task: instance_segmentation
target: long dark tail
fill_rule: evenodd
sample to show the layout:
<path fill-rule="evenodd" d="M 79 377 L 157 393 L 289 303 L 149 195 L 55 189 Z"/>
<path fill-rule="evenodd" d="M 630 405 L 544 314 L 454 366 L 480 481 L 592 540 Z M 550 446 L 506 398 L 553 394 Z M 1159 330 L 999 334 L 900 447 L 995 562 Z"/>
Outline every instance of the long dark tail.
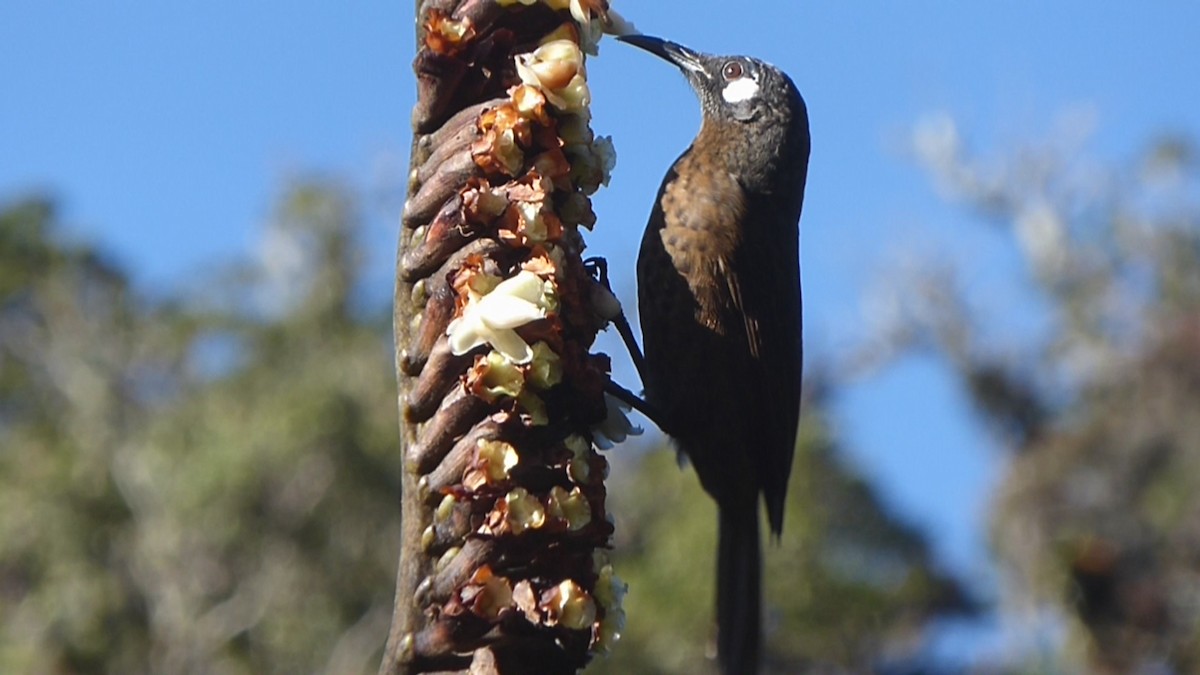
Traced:
<path fill-rule="evenodd" d="M 723 675 L 752 675 L 758 672 L 760 646 L 761 598 L 761 559 L 756 499 L 741 503 L 720 507 L 717 594 L 718 658 Z"/>

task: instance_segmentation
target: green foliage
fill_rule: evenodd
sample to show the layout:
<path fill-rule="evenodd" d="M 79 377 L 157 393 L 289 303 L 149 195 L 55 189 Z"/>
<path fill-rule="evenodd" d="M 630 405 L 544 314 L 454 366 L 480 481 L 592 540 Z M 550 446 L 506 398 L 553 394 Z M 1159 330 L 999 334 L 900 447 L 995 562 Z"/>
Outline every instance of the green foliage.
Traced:
<path fill-rule="evenodd" d="M 133 300 L 124 276 L 101 263 L 95 251 L 62 245 L 49 206 L 23 203 L 5 211 L 0 232 L 0 282 L 5 292 L 0 321 L 3 373 L 0 509 L 0 672 L 366 672 L 374 668 L 388 620 L 398 537 L 396 411 L 385 320 L 354 316 L 349 310 L 356 274 L 356 224 L 348 196 L 322 183 L 296 186 L 284 199 L 268 255 L 302 253 L 295 278 L 260 278 L 207 287 L 228 294 L 156 307 Z M 289 292 L 272 319 L 241 310 L 246 296 L 269 295 L 275 287 Z"/>

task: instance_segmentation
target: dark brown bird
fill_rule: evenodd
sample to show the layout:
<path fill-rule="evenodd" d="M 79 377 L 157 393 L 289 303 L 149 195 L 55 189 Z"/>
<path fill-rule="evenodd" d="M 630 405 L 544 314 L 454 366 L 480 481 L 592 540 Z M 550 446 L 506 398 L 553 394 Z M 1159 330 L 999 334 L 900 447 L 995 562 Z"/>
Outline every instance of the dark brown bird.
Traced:
<path fill-rule="evenodd" d="M 798 229 L 811 147 L 805 102 L 788 76 L 768 63 L 742 56 L 711 56 L 647 35 L 620 38 L 679 66 L 700 100 L 703 113 L 700 133 L 665 175 L 643 237 L 638 262 L 638 298 L 645 353 L 644 387 L 647 401 L 659 411 L 662 426 L 691 461 L 705 490 L 716 500 L 720 512 L 717 593 L 718 659 L 726 675 L 757 673 L 760 646 L 761 570 L 758 499 L 764 497 L 772 534 L 780 535 L 799 415 L 802 364 L 801 311 Z"/>

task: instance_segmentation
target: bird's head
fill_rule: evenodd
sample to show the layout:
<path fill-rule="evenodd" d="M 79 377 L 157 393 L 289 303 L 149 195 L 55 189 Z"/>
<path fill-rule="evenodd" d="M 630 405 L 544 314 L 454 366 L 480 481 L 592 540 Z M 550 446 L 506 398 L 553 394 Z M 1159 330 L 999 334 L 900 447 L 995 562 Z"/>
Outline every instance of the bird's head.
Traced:
<path fill-rule="evenodd" d="M 650 52 L 674 64 L 681 70 L 700 100 L 706 119 L 746 123 L 789 124 L 797 114 L 804 115 L 804 104 L 796 88 L 788 76 L 776 67 L 760 60 L 744 56 L 715 56 L 695 51 L 673 42 L 646 35 L 626 35 L 617 39 Z"/>

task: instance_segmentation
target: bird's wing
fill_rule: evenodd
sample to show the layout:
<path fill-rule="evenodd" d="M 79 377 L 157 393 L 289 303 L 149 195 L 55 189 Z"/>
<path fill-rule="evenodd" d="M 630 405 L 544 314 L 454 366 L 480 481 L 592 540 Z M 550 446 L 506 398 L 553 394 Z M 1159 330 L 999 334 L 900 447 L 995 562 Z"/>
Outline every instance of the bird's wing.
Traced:
<path fill-rule="evenodd" d="M 718 261 L 719 273 L 723 280 L 725 288 L 729 295 L 732 303 L 741 317 L 750 354 L 755 359 L 761 359 L 762 341 L 762 336 L 759 329 L 759 315 L 754 312 L 748 312 L 743 298 L 740 277 L 729 261 L 722 259 Z"/>
<path fill-rule="evenodd" d="M 753 439 L 761 448 L 757 453 L 760 485 L 764 491 L 773 532 L 778 533 L 781 527 L 784 502 L 794 449 L 799 416 L 802 362 L 801 289 L 800 285 L 797 218 L 786 219 L 776 212 L 765 215 L 750 212 L 737 259 L 728 267 L 726 277 L 731 296 L 742 315 L 751 359 L 747 366 L 755 371 L 755 379 L 764 385 L 757 391 L 755 404 L 767 413 Z M 770 222 L 774 227 L 761 227 Z"/>

